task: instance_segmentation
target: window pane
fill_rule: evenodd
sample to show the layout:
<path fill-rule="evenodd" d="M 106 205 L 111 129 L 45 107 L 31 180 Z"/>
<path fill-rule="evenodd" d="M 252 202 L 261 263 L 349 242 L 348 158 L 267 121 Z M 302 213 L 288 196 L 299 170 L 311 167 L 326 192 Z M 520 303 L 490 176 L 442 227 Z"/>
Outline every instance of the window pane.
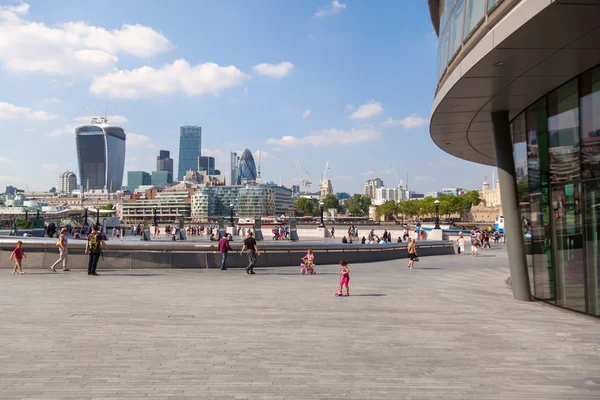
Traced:
<path fill-rule="evenodd" d="M 526 110 L 526 117 L 527 141 L 527 154 L 528 160 L 527 164 L 529 180 L 529 188 L 530 192 L 539 191 L 541 187 L 548 184 L 547 176 L 548 174 L 548 146 L 546 101 L 543 99 Z"/>
<path fill-rule="evenodd" d="M 588 308 L 587 312 L 594 315 L 600 316 L 600 236 L 600 179 L 586 184 L 585 183 L 583 192 L 584 198 L 584 222 L 585 244 L 588 284 Z"/>
<path fill-rule="evenodd" d="M 600 178 L 600 68 L 597 68 L 581 76 L 581 97 L 580 102 L 581 114 L 581 141 L 582 173 L 584 179 L 595 178 Z"/>
<path fill-rule="evenodd" d="M 497 5 L 503 1 L 504 0 L 488 0 L 488 6 L 487 8 L 488 12 L 492 10 Z"/>
<path fill-rule="evenodd" d="M 446 66 L 448 58 L 448 51 L 449 29 L 447 28 L 441 32 L 439 41 L 438 58 L 438 80 L 440 79 Z"/>
<path fill-rule="evenodd" d="M 582 203 L 581 205 L 580 184 L 566 184 L 552 187 L 551 196 L 553 211 L 553 241 L 554 259 L 556 268 L 557 294 L 557 305 L 584 312 L 586 311 L 585 294 L 583 235 L 581 220 Z"/>
<path fill-rule="evenodd" d="M 462 42 L 463 34 L 464 7 L 464 0 L 457 0 L 451 17 L 451 21 L 450 26 L 451 30 L 449 44 L 449 53 L 448 58 L 451 59 L 459 48 Z"/>
<path fill-rule="evenodd" d="M 465 21 L 463 39 L 464 39 L 482 22 L 485 15 L 485 0 L 467 0 L 466 3 Z"/>
<path fill-rule="evenodd" d="M 550 182 L 553 184 L 563 182 L 569 182 L 580 178 L 579 129 L 579 117 L 578 100 L 577 79 L 574 79 L 548 95 L 548 121 Z"/>
<path fill-rule="evenodd" d="M 556 298 L 555 273 L 551 255 L 552 244 L 551 237 L 551 223 L 549 201 L 549 190 L 544 188 L 531 194 L 530 200 L 531 232 L 531 250 L 533 263 L 534 289 L 534 296 L 537 298 L 554 302 Z"/>

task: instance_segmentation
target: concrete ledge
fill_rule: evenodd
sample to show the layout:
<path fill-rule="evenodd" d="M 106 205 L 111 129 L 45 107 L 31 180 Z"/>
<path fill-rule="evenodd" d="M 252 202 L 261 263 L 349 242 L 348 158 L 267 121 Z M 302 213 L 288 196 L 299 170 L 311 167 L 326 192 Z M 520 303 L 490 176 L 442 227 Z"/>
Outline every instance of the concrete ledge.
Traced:
<path fill-rule="evenodd" d="M 217 248 L 216 244 L 200 244 L 192 242 L 130 242 L 110 241 L 99 264 L 99 268 L 120 270 L 135 269 L 207 268 L 219 268 L 222 255 L 216 252 Z M 315 265 L 337 264 L 344 259 L 351 263 L 364 263 L 407 258 L 407 243 L 399 243 L 380 245 L 341 244 L 318 243 L 309 245 L 315 255 Z M 18 240 L 22 240 L 28 258 L 23 263 L 24 269 L 46 269 L 58 259 L 58 251 L 55 246 L 56 239 L 28 238 L 2 238 L 0 242 L 0 269 L 13 268 L 14 262 L 8 259 Z M 260 255 L 257 267 L 299 266 L 302 257 L 306 254 L 307 245 L 299 243 L 272 244 L 262 241 L 259 245 Z M 423 257 L 437 255 L 454 254 L 453 241 L 416 241 L 419 255 Z M 87 269 L 87 257 L 84 253 L 85 240 L 70 240 L 69 245 L 69 260 L 68 267 L 72 269 Z M 249 263 L 246 254 L 239 255 L 241 243 L 231 243 L 232 251 L 228 255 L 227 268 L 244 268 Z"/>

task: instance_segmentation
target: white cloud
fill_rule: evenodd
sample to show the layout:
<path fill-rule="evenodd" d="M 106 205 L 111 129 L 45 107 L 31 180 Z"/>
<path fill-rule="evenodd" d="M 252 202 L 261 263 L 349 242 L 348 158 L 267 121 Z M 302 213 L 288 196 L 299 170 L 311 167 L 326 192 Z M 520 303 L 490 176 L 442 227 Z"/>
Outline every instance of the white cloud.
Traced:
<path fill-rule="evenodd" d="M 254 71 L 260 75 L 278 79 L 280 79 L 286 76 L 295 68 L 294 64 L 287 62 L 282 62 L 278 64 L 271 64 L 265 63 L 259 64 L 253 67 Z"/>
<path fill-rule="evenodd" d="M 128 54 L 140 57 L 152 57 L 173 47 L 169 40 L 159 32 L 147 26 L 125 24 L 119 29 L 109 31 L 104 28 L 89 25 L 83 22 L 66 22 L 53 27 L 40 23 L 26 20 L 22 18 L 29 10 L 29 5 L 23 3 L 19 6 L 0 8 L 0 60 L 9 70 L 16 71 L 42 72 L 61 75 L 76 74 L 88 75 L 113 68 L 118 60 L 117 54 Z"/>
<path fill-rule="evenodd" d="M 24 182 L 24 178 L 12 176 L 0 176 L 0 182 L 11 184 Z"/>
<path fill-rule="evenodd" d="M 24 107 L 16 106 L 12 104 L 4 102 L 0 102 L 0 120 L 31 120 L 46 121 L 56 119 L 59 117 L 57 115 L 48 113 L 43 111 L 34 111 L 29 108 Z"/>
<path fill-rule="evenodd" d="M 126 142 L 128 147 L 135 148 L 155 148 L 156 146 L 152 141 L 150 137 L 144 135 L 133 133 L 126 133 Z"/>
<path fill-rule="evenodd" d="M 253 156 L 255 160 L 256 165 L 258 166 L 259 159 L 263 162 L 267 160 L 275 161 L 279 161 L 280 160 L 278 157 L 274 156 L 267 152 L 263 150 L 258 150 L 253 153 Z"/>
<path fill-rule="evenodd" d="M 367 171 L 360 174 L 363 176 L 373 176 L 377 175 L 377 172 L 372 170 Z"/>
<path fill-rule="evenodd" d="M 188 96 L 197 96 L 207 93 L 217 93 L 222 90 L 239 85 L 249 77 L 234 66 L 222 67 L 213 63 L 206 63 L 192 66 L 185 60 L 179 59 L 170 64 L 166 64 L 158 69 L 148 66 L 132 70 L 119 70 L 94 79 L 90 87 L 91 92 L 98 95 L 108 95 L 113 97 L 136 98 L 142 96 L 152 96 L 182 93 Z"/>
<path fill-rule="evenodd" d="M 54 171 L 58 169 L 60 167 L 56 164 L 42 164 L 42 169 L 48 171 Z"/>
<path fill-rule="evenodd" d="M 319 9 L 314 15 L 316 17 L 323 17 L 332 15 L 336 14 L 340 12 L 344 9 L 346 8 L 346 4 L 341 4 L 338 0 L 334 0 L 330 3 L 329 7 Z"/>
<path fill-rule="evenodd" d="M 309 39 L 313 40 L 317 40 L 317 36 L 311 33 L 309 34 L 308 35 Z"/>
<path fill-rule="evenodd" d="M 382 124 L 384 126 L 402 126 L 408 129 L 413 128 L 424 125 L 426 125 L 430 122 L 425 118 L 420 117 L 415 113 L 401 120 L 395 120 L 389 116 Z"/>
<path fill-rule="evenodd" d="M 109 125 L 110 124 L 124 124 L 128 123 L 128 118 L 124 116 L 116 115 L 110 115 L 107 117 Z M 79 116 L 74 119 L 76 122 L 84 124 L 90 123 L 92 119 L 92 116 Z"/>
<path fill-rule="evenodd" d="M 70 124 L 66 126 L 61 128 L 57 128 L 51 131 L 48 135 L 48 136 L 52 137 L 56 137 L 68 135 L 73 135 L 75 134 L 75 130 L 78 126 L 74 124 Z"/>
<path fill-rule="evenodd" d="M 349 104 L 345 106 L 346 110 L 351 111 L 354 109 L 354 105 L 350 104 Z"/>
<path fill-rule="evenodd" d="M 365 119 L 373 117 L 384 112 L 384 108 L 382 104 L 373 100 L 372 99 L 369 103 L 361 105 L 355 112 L 351 114 L 350 119 Z"/>
<path fill-rule="evenodd" d="M 305 119 L 307 119 L 312 113 L 310 109 L 308 109 L 303 112 L 302 117 Z"/>
<path fill-rule="evenodd" d="M 341 145 L 354 144 L 378 138 L 380 135 L 378 131 L 372 127 L 366 126 L 365 127 L 355 128 L 348 131 L 337 129 L 327 129 L 311 133 L 309 136 L 300 137 L 288 136 L 284 136 L 279 139 L 270 138 L 266 142 L 271 145 L 293 146 L 310 145 L 316 147 L 336 146 Z"/>
<path fill-rule="evenodd" d="M 11 159 L 6 157 L 0 157 L 0 163 L 10 163 L 15 161 Z"/>
<path fill-rule="evenodd" d="M 61 100 L 55 97 L 50 97 L 52 98 L 46 98 L 43 100 L 45 104 L 46 103 L 57 103 L 55 104 L 61 103 Z"/>

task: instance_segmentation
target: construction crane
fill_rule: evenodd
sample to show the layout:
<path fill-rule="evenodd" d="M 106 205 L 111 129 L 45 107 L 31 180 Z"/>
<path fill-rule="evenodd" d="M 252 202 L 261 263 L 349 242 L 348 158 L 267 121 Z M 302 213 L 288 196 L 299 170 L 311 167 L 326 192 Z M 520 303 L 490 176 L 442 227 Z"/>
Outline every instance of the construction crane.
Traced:
<path fill-rule="evenodd" d="M 400 186 L 400 180 L 397 173 L 396 169 L 393 163 L 391 163 L 392 170 L 394 174 L 396 181 L 396 185 L 399 186 Z"/>
<path fill-rule="evenodd" d="M 325 169 L 323 174 L 321 176 L 321 181 L 320 179 L 321 186 L 326 180 L 326 176 L 329 169 L 330 159 L 328 159 L 326 163 Z"/>
<path fill-rule="evenodd" d="M 293 157 L 293 161 L 299 175 L 300 175 L 301 181 L 302 192 L 307 193 L 308 189 L 312 183 L 310 180 L 310 175 L 307 171 L 303 169 L 298 159 L 294 158 Z"/>

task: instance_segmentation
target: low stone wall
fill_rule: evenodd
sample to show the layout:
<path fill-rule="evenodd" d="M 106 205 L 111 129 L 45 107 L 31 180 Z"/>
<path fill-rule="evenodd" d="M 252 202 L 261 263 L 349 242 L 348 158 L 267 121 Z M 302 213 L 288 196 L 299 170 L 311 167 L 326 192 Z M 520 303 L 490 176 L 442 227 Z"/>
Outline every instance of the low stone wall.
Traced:
<path fill-rule="evenodd" d="M 99 265 L 99 269 L 202 268 L 216 268 L 220 266 L 221 254 L 217 253 L 216 243 L 208 245 L 191 242 L 131 242 L 109 241 Z M 406 243 L 379 245 L 343 244 L 310 244 L 315 256 L 315 265 L 336 264 L 344 259 L 351 263 L 362 263 L 407 258 Z M 0 240 L 0 269 L 12 268 L 14 264 L 9 258 L 18 239 L 23 241 L 27 259 L 23 261 L 23 269 L 46 269 L 58 259 L 58 251 L 55 246 L 56 239 L 22 238 L 4 239 Z M 257 267 L 298 266 L 302 257 L 306 254 L 307 245 L 299 243 L 288 243 L 276 245 L 259 242 L 258 246 L 261 253 Z M 424 256 L 454 254 L 454 245 L 448 241 L 417 241 L 418 256 Z M 85 240 L 70 240 L 69 245 L 69 269 L 87 269 L 87 257 L 84 253 Z M 248 262 L 246 254 L 240 255 L 241 243 L 232 243 L 233 251 L 228 254 L 227 268 L 245 267 Z"/>

